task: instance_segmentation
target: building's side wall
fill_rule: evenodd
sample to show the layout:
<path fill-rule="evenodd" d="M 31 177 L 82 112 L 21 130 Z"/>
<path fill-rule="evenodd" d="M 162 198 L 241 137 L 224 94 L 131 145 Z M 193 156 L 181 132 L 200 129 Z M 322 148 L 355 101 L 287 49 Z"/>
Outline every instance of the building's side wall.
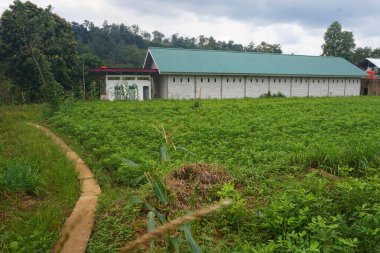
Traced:
<path fill-rule="evenodd" d="M 186 76 L 167 76 L 168 83 L 167 88 L 168 86 L 168 98 L 171 99 L 193 99 L 194 97 L 195 86 L 194 77 Z"/>
<path fill-rule="evenodd" d="M 212 99 L 216 98 L 220 99 L 221 97 L 221 78 L 218 76 L 197 76 L 196 79 L 196 95 L 197 99 L 199 97 L 208 99 Z"/>
<path fill-rule="evenodd" d="M 244 89 L 244 78 L 246 77 L 240 76 L 227 76 L 222 78 L 222 98 L 244 98 L 245 94 Z"/>
<path fill-rule="evenodd" d="M 158 92 L 159 98 L 166 99 L 168 98 L 168 76 L 166 75 L 161 75 L 158 82 Z"/>
<path fill-rule="evenodd" d="M 128 95 L 126 95 L 128 91 L 129 87 L 136 87 L 135 91 L 135 95 L 137 100 L 143 100 L 143 91 L 144 87 L 148 87 L 148 99 L 151 99 L 151 77 L 149 76 L 144 76 L 138 75 L 140 76 L 122 75 L 107 75 L 105 76 L 106 80 L 106 99 L 112 101 L 116 99 L 116 87 L 121 86 L 123 87 L 123 93 L 126 97 Z"/>
<path fill-rule="evenodd" d="M 288 77 L 271 77 L 270 79 L 270 83 L 269 87 L 271 95 L 272 94 L 276 94 L 280 93 L 286 96 L 286 97 L 290 97 L 291 93 L 291 79 Z"/>
<path fill-rule="evenodd" d="M 328 78 L 312 78 L 312 80 L 310 81 L 314 81 L 314 83 L 312 82 L 310 83 L 309 81 L 309 96 L 316 97 L 328 96 L 328 88 L 329 90 L 328 83 Z"/>
<path fill-rule="evenodd" d="M 360 95 L 360 79 L 354 78 L 347 78 L 346 81 L 345 96 L 356 96 Z"/>
<path fill-rule="evenodd" d="M 247 77 L 246 86 L 246 97 L 256 98 L 259 97 L 264 94 L 268 93 L 269 89 L 268 82 L 268 77 L 258 76 L 249 76 Z"/>
<path fill-rule="evenodd" d="M 346 87 L 345 79 L 343 78 L 330 78 L 329 81 L 329 96 L 344 96 L 345 94 L 345 85 Z"/>
<path fill-rule="evenodd" d="M 309 89 L 310 81 L 312 81 L 311 78 L 304 78 L 296 77 L 292 77 L 291 80 L 291 96 L 294 97 L 304 97 L 309 96 Z"/>
<path fill-rule="evenodd" d="M 239 98 L 250 97 L 254 98 L 269 92 L 273 94 L 281 93 L 287 97 L 304 97 L 309 96 L 313 97 L 332 96 L 356 96 L 360 95 L 360 80 L 357 78 L 338 78 L 316 77 L 284 77 L 278 76 L 274 77 L 262 76 L 216 76 L 198 75 L 194 76 L 180 75 L 160 75 L 157 87 L 159 98 L 176 99 L 192 99 L 200 96 L 205 99 L 226 98 Z"/>

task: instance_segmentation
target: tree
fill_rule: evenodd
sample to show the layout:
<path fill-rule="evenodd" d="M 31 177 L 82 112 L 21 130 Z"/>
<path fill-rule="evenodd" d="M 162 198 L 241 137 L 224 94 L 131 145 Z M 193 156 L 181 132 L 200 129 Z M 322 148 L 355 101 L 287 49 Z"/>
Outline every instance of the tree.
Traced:
<path fill-rule="evenodd" d="M 4 65 L 4 72 L 7 78 L 22 91 L 24 102 L 35 102 L 46 101 L 54 103 L 62 96 L 63 90 L 78 93 L 80 85 L 80 68 L 78 55 L 75 41 L 72 33 L 70 24 L 55 14 L 51 13 L 51 5 L 45 9 L 39 8 L 34 4 L 28 1 L 24 3 L 20 1 L 14 1 L 9 10 L 6 10 L 1 17 L 0 34 L 1 42 L 0 55 Z"/>
<path fill-rule="evenodd" d="M 164 34 L 156 30 L 152 32 L 153 36 L 153 42 L 156 42 L 161 43 L 163 40 L 165 36 Z"/>
<path fill-rule="evenodd" d="M 280 44 L 273 44 L 267 43 L 263 41 L 262 40 L 261 44 L 260 44 L 256 47 L 254 51 L 258 52 L 267 53 L 282 53 L 282 50 Z"/>
<path fill-rule="evenodd" d="M 340 23 L 335 20 L 328 28 L 324 35 L 324 39 L 325 43 L 322 46 L 323 51 L 322 55 L 327 56 L 333 56 L 342 57 L 349 60 L 353 53 L 356 46 L 354 40 L 353 33 L 349 31 L 342 31 L 342 27 Z"/>
<path fill-rule="evenodd" d="M 357 48 L 356 48 L 352 55 L 351 54 L 350 60 L 353 64 L 357 64 L 362 60 L 366 58 L 368 58 L 372 56 L 372 49 L 369 47 L 365 47 L 363 48 L 359 47 Z"/>

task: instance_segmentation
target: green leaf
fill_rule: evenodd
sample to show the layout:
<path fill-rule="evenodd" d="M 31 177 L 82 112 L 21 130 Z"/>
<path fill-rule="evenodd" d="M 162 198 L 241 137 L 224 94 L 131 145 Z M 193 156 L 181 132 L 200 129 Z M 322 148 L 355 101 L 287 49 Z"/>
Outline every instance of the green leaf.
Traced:
<path fill-rule="evenodd" d="M 179 146 L 180 147 L 176 147 L 176 150 L 179 150 L 191 155 L 195 157 L 196 155 L 196 154 L 183 147 Z"/>
<path fill-rule="evenodd" d="M 163 145 L 163 147 L 162 145 L 160 149 L 161 153 L 161 157 L 162 161 L 169 161 L 170 159 L 170 157 L 167 146 L 165 145 Z"/>
<path fill-rule="evenodd" d="M 181 238 L 175 237 L 177 238 L 172 238 L 171 241 L 174 248 L 175 252 L 179 253 L 181 249 L 181 246 L 183 242 Z"/>
<path fill-rule="evenodd" d="M 147 227 L 149 232 L 155 230 L 155 213 L 152 211 L 151 210 L 148 214 L 148 222 Z M 152 240 L 150 244 L 150 252 L 154 252 L 155 242 L 155 240 Z"/>
<path fill-rule="evenodd" d="M 16 241 L 12 241 L 10 244 L 10 248 L 13 250 L 17 250 L 19 247 L 19 243 Z"/>
<path fill-rule="evenodd" d="M 159 212 L 152 206 L 148 203 L 145 203 L 146 207 L 151 211 L 154 212 L 158 219 L 161 225 L 167 222 L 166 221 L 164 214 L 163 216 L 160 212 Z"/>
<path fill-rule="evenodd" d="M 123 158 L 120 160 L 124 161 L 122 162 L 129 166 L 134 168 L 139 167 L 139 165 L 132 161 L 128 159 Z"/>
<path fill-rule="evenodd" d="M 191 232 L 191 227 L 190 223 L 185 223 L 187 224 L 183 225 L 183 228 L 185 235 L 186 240 L 190 247 L 192 253 L 201 253 L 202 251 L 200 247 L 194 239 Z"/>
<path fill-rule="evenodd" d="M 155 175 L 149 174 L 147 173 L 146 175 L 147 179 L 151 184 L 153 190 L 155 194 L 155 195 L 160 202 L 165 205 L 169 202 L 169 200 L 166 187 L 164 185 Z"/>

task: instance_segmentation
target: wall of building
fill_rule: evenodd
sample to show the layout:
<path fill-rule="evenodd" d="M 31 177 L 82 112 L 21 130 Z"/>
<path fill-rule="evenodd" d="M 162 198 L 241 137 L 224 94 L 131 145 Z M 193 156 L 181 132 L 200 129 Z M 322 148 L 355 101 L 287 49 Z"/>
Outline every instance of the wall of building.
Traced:
<path fill-rule="evenodd" d="M 288 97 L 304 97 L 309 96 L 313 97 L 332 96 L 356 96 L 360 95 L 360 79 L 356 78 L 296 77 L 241 76 L 214 76 L 200 75 L 196 76 L 178 75 L 161 75 L 159 83 L 159 98 L 178 99 L 192 99 L 200 96 L 205 99 L 236 98 L 252 97 L 253 98 L 258 97 L 266 93 L 276 94 L 280 93 Z"/>
<path fill-rule="evenodd" d="M 249 76 L 248 78 L 247 76 L 246 87 L 246 97 L 256 98 L 265 93 L 268 93 L 269 89 L 269 82 L 268 77 L 258 76 Z"/>
<path fill-rule="evenodd" d="M 151 99 L 151 76 L 146 76 L 138 75 L 140 76 L 122 75 L 105 75 L 105 81 L 106 93 L 105 98 L 112 101 L 116 99 L 124 99 L 127 94 L 132 87 L 135 88 L 135 96 L 134 96 L 136 100 L 143 100 L 143 93 L 144 87 L 148 87 L 149 91 L 148 92 L 148 99 Z M 118 87 L 122 87 L 123 92 L 124 96 L 120 97 L 121 93 Z"/>

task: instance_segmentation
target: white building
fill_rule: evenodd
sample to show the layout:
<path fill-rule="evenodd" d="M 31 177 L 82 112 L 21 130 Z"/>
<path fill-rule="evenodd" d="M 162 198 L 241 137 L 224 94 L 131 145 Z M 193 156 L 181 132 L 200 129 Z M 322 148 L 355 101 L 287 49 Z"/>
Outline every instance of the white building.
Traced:
<path fill-rule="evenodd" d="M 100 88 L 101 99 L 110 100 L 148 100 L 152 98 L 152 84 L 153 80 L 151 75 L 158 72 L 155 70 L 147 70 L 132 68 L 112 68 L 103 67 L 99 68 L 95 68 L 90 70 L 90 72 L 98 74 L 100 79 L 104 80 Z"/>
<path fill-rule="evenodd" d="M 177 99 L 191 99 L 199 97 L 206 98 L 233 98 L 256 97 L 269 92 L 273 94 L 280 93 L 288 97 L 325 96 L 355 96 L 360 95 L 360 78 L 368 75 L 357 67 L 342 58 L 318 56 L 305 56 L 222 51 L 212 50 L 195 50 L 156 48 L 149 48 L 144 63 L 144 70 L 157 70 L 159 73 L 153 74 L 152 93 L 154 98 Z"/>

